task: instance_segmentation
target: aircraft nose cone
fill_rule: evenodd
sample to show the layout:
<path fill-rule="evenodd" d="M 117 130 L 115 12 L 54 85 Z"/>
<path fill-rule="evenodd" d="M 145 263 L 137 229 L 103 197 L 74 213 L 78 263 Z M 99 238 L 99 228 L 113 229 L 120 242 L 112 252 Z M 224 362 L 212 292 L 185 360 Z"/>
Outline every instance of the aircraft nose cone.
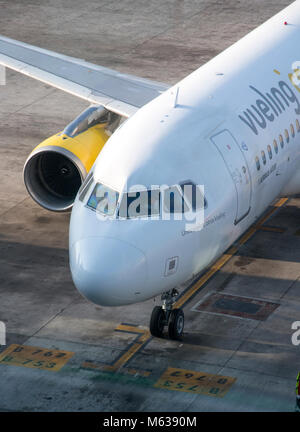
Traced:
<path fill-rule="evenodd" d="M 101 237 L 89 237 L 76 241 L 70 249 L 70 266 L 73 280 L 75 285 L 81 294 L 89 300 L 94 303 L 105 306 L 114 306 L 131 303 L 138 300 L 136 293 L 140 292 L 145 285 L 147 277 L 146 257 L 141 251 L 128 243 L 117 239 Z"/>

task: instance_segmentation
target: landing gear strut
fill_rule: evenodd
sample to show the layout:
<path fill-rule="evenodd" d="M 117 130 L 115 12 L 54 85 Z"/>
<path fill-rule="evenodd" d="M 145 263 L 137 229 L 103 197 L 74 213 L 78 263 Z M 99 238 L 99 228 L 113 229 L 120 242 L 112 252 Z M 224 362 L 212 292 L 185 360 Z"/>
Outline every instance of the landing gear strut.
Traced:
<path fill-rule="evenodd" d="M 168 332 L 170 339 L 174 339 L 176 340 L 181 338 L 183 334 L 184 324 L 184 314 L 182 309 L 173 309 L 173 304 L 175 303 L 178 292 L 175 288 L 162 294 L 161 298 L 162 302 L 162 306 L 155 306 L 152 312 L 150 323 L 150 331 L 153 336 L 160 337 L 162 336 L 164 328 L 167 324 L 168 328 Z"/>

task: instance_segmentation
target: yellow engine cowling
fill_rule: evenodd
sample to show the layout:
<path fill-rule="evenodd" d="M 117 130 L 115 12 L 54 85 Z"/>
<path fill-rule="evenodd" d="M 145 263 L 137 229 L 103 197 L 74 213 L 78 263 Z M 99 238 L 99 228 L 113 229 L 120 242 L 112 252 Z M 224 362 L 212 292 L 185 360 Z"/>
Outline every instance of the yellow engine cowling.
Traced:
<path fill-rule="evenodd" d="M 106 131 L 106 124 L 98 124 L 77 135 L 73 138 L 63 133 L 63 132 L 52 136 L 44 141 L 35 148 L 29 156 L 24 166 L 24 182 L 29 193 L 34 200 L 43 207 L 49 210 L 60 212 L 69 210 L 72 206 L 79 188 L 107 140 L 110 137 Z"/>

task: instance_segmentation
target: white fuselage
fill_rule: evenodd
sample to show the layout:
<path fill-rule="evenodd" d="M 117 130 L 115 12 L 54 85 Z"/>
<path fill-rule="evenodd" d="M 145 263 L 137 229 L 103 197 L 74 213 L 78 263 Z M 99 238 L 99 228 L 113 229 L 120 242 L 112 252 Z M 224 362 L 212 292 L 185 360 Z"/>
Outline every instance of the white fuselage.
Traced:
<path fill-rule="evenodd" d="M 120 305 L 143 301 L 177 286 L 203 270 L 223 253 L 266 209 L 278 195 L 300 193 L 299 159 L 300 155 L 300 128 L 295 120 L 300 119 L 300 86 L 293 77 L 292 64 L 298 60 L 298 41 L 300 37 L 300 3 L 296 2 L 142 108 L 119 128 L 108 141 L 94 165 L 94 179 L 118 191 L 120 196 L 133 186 L 173 185 L 188 180 L 204 187 L 207 204 L 204 213 L 204 229 L 190 232 L 186 230 L 186 221 L 163 220 L 119 219 L 103 221 L 86 204 L 91 188 L 83 203 L 77 198 L 73 207 L 70 226 L 70 261 L 73 280 L 80 292 L 93 302 L 103 305 Z M 176 258 L 176 271 L 166 273 L 166 265 L 171 258 Z M 279 136 L 283 136 L 283 149 Z"/>

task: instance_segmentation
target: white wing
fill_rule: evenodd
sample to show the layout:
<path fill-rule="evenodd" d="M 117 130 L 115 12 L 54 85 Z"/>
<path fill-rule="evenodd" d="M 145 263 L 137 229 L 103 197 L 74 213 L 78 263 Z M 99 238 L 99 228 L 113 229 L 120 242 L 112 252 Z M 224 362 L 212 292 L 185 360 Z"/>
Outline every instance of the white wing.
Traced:
<path fill-rule="evenodd" d="M 130 116 L 140 108 L 166 90 L 168 86 L 164 84 L 130 75 L 124 74 L 75 58 L 60 54 L 8 38 L 0 36 L 0 64 L 77 96 L 90 102 L 102 105 L 107 109 L 126 117 Z"/>

